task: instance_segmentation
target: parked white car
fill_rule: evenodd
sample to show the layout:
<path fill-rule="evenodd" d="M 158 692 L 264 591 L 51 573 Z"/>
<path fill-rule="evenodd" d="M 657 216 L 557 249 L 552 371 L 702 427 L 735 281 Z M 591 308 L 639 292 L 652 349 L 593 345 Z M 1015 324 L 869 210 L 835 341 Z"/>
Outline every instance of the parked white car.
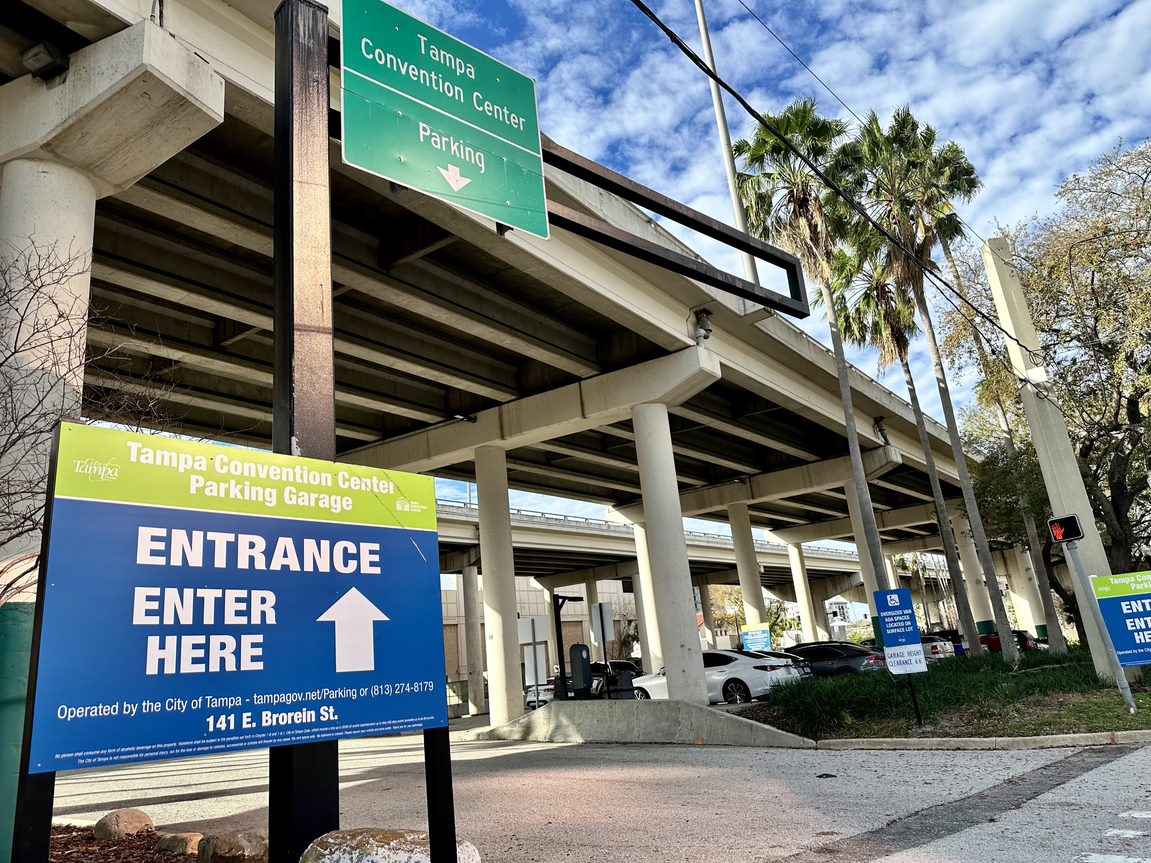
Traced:
<path fill-rule="evenodd" d="M 737 650 L 704 650 L 703 654 L 704 672 L 710 703 L 743 703 L 765 696 L 773 687 L 801 679 L 802 672 L 791 659 L 776 655 Z M 668 698 L 666 677 L 662 668 L 659 673 L 641 676 L 633 680 L 634 696 L 639 700 Z"/>

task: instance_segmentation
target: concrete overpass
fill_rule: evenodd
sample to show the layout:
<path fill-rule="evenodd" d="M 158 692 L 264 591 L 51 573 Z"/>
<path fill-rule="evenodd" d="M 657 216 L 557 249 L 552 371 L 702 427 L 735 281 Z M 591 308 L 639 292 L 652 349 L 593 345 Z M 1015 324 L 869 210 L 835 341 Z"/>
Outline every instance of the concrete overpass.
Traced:
<path fill-rule="evenodd" d="M 550 241 L 537 239 L 342 165 L 333 139 L 330 179 L 337 452 L 341 460 L 477 482 L 492 717 L 500 722 L 521 712 L 515 627 L 515 576 L 522 563 L 506 502 L 509 488 L 602 502 L 633 523 L 646 640 L 662 644 L 672 697 L 703 700 L 703 680 L 693 632 L 692 578 L 703 564 L 687 553 L 682 514 L 731 523 L 748 616 L 758 614 L 753 528 L 764 528 L 788 543 L 789 575 L 808 629 L 816 626 L 803 541 L 852 534 L 843 411 L 830 352 L 785 320 L 692 279 L 554 227 Z M 84 365 L 35 356 L 27 373 L 45 383 L 58 413 L 123 420 L 126 403 L 147 424 L 200 437 L 268 447 L 272 423 L 273 0 L 164 0 L 163 29 L 148 20 L 151 4 L 118 0 L 17 0 L 0 11 L 0 248 L 10 257 L 49 251 L 66 264 L 51 300 L 63 313 L 52 332 Z M 856 419 L 867 455 L 870 489 L 887 543 L 928 541 L 937 531 L 909 404 L 866 376 L 852 372 Z M 687 260 L 696 256 L 638 208 L 551 161 L 545 171 L 549 201 Z M 69 72 L 44 81 L 27 74 L 20 53 L 43 41 L 68 56 Z M 957 497 L 952 456 L 941 428 L 932 421 L 928 435 L 949 498 Z M 882 579 L 866 562 L 860 574 L 869 591 Z M 339 86 L 331 89 L 332 119 L 341 109 Z M 698 337 L 705 318 L 711 337 Z"/>

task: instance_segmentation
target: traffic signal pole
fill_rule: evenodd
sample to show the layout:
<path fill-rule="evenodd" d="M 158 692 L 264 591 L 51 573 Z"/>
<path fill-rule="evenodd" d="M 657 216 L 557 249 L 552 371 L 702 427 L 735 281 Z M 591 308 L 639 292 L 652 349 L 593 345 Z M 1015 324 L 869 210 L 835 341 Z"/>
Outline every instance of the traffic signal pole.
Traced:
<path fill-rule="evenodd" d="M 1137 713 L 1137 707 L 1132 693 L 1108 630 L 1103 619 L 1100 608 L 1078 550 L 1078 541 L 1070 541 L 1063 545 L 1072 564 L 1077 587 L 1081 586 L 1091 597 L 1088 603 L 1091 618 L 1101 634 L 1111 666 L 1112 673 L 1129 711 L 1133 715 Z"/>
<path fill-rule="evenodd" d="M 1092 508 L 1062 414 L 1046 387 L 1046 372 L 1040 364 L 1042 357 L 1040 345 L 1023 293 L 1018 273 L 1010 263 L 1011 251 L 1006 240 L 1002 237 L 989 239 L 982 252 L 1000 322 L 1008 335 L 1007 348 L 1013 370 L 1021 384 L 1020 394 L 1051 505 L 1055 512 L 1079 515 L 1085 534 L 1076 551 L 1087 575 L 1111 576 L 1110 565 L 1097 528 Z M 1107 679 L 1115 676 L 1101 626 L 1090 613 L 1082 613 L 1083 624 L 1096 672 Z M 1088 580 L 1073 578 L 1077 604 L 1083 612 L 1097 606 Z"/>

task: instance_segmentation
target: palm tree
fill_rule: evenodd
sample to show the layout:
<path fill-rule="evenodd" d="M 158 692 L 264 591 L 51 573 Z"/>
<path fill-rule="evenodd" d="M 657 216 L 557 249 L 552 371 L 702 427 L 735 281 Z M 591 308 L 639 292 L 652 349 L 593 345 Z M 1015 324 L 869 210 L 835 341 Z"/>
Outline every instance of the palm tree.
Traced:
<path fill-rule="evenodd" d="M 750 139 L 742 139 L 733 144 L 733 155 L 743 163 L 744 170 L 737 179 L 738 190 L 746 209 L 749 229 L 761 237 L 777 243 L 795 253 L 811 278 L 818 282 L 824 301 L 843 406 L 852 477 L 852 487 L 863 519 L 864 544 L 878 587 L 888 583 L 875 516 L 861 454 L 847 362 L 830 288 L 835 247 L 824 206 L 822 181 L 783 141 L 787 138 L 815 164 L 829 164 L 848 128 L 842 120 L 820 117 L 813 99 L 797 100 L 778 115 L 765 117 L 779 135 L 760 125 Z"/>
<path fill-rule="evenodd" d="M 876 348 L 881 369 L 898 362 L 903 371 L 924 457 L 953 594 L 961 625 L 968 636 L 972 654 L 981 652 L 976 627 L 959 562 L 957 549 L 944 501 L 940 480 L 910 364 L 910 342 L 919 333 L 914 300 L 896 285 L 878 257 L 883 241 L 870 227 L 856 223 L 853 251 L 840 250 L 836 256 L 833 292 L 844 337 L 854 344 Z"/>
<path fill-rule="evenodd" d="M 929 125 L 921 125 L 905 105 L 896 110 L 886 130 L 874 112 L 869 113 L 852 141 L 839 150 L 837 168 L 850 178 L 850 190 L 860 198 L 871 216 L 895 238 L 885 246 L 884 258 L 892 279 L 910 293 L 918 310 L 935 373 L 939 397 L 955 458 L 958 476 L 977 554 L 984 576 L 1005 660 L 1018 662 L 1018 648 L 1014 640 L 987 539 L 971 483 L 948 384 L 925 291 L 925 272 L 939 270 L 931 256 L 940 241 L 953 242 L 963 235 L 963 228 L 951 202 L 970 199 L 980 186 L 978 176 L 960 146 L 952 142 L 937 147 L 936 131 Z"/>

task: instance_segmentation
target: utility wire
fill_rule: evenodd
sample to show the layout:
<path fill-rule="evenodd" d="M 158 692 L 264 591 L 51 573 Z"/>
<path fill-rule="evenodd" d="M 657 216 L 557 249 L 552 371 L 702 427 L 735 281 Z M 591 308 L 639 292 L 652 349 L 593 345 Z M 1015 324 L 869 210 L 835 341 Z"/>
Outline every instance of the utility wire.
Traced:
<path fill-rule="evenodd" d="M 823 80 L 791 47 L 788 43 L 781 38 L 744 0 L 739 0 L 740 4 L 796 61 L 816 79 L 833 98 L 859 122 L 863 123 L 862 118 L 836 93 L 834 89 Z"/>
<path fill-rule="evenodd" d="M 930 270 L 893 234 L 870 214 L 863 205 L 847 192 L 761 113 L 754 108 L 742 94 L 716 73 L 652 10 L 641 0 L 630 1 L 647 16 L 692 63 L 737 101 L 748 114 L 770 132 L 797 158 L 853 211 L 861 217 L 919 268 L 928 279 L 952 292 L 976 314 L 1029 354 L 1037 365 L 1046 365 L 1045 358 L 1024 344 L 1001 325 L 999 321 L 975 305 L 945 279 Z"/>
<path fill-rule="evenodd" d="M 763 29 L 768 31 L 773 39 L 783 46 L 787 53 L 792 55 L 799 64 L 809 72 L 810 76 L 816 79 L 824 89 L 830 93 L 832 98 L 844 106 L 845 111 L 855 117 L 856 122 L 863 123 L 862 117 L 835 91 L 832 86 L 817 74 L 800 55 L 795 53 L 794 49 L 774 30 L 743 0 L 739 0 L 739 5 L 745 8 L 748 14 L 760 23 Z M 969 222 L 956 212 L 955 217 L 973 234 L 985 245 L 989 243 L 987 239 Z M 1011 257 L 1018 258 L 1034 268 L 1035 262 L 1014 250 Z M 1007 265 L 1011 265 L 1011 261 L 1006 260 L 996 252 L 991 252 Z"/>

